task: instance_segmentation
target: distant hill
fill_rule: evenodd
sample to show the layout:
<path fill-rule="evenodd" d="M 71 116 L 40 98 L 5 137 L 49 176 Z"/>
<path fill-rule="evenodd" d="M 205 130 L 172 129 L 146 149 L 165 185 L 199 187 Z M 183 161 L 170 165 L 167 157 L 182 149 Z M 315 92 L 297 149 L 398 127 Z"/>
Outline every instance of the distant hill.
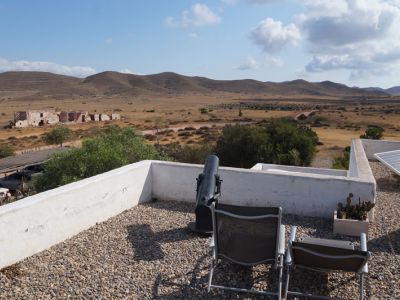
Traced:
<path fill-rule="evenodd" d="M 150 75 L 135 75 L 108 71 L 93 75 L 83 79 L 43 72 L 10 72 L 0 73 L 0 101 L 6 94 L 8 98 L 25 100 L 29 99 L 33 100 L 43 98 L 65 99 L 66 98 L 100 96 L 126 96 L 149 95 L 180 95 L 194 93 L 212 94 L 217 93 L 224 93 L 258 95 L 279 97 L 280 96 L 298 96 L 305 97 L 309 96 L 334 97 L 375 97 L 388 96 L 388 91 L 354 88 L 328 81 L 318 82 L 309 82 L 302 79 L 277 83 L 273 82 L 263 82 L 249 79 L 237 80 L 215 80 L 203 77 L 191 77 L 169 72 Z"/>
<path fill-rule="evenodd" d="M 396 96 L 400 96 L 400 86 L 395 86 L 387 89 L 385 89 L 378 87 L 371 87 L 365 88 L 363 89 L 372 92 L 382 92 L 386 93 L 390 95 Z"/>
<path fill-rule="evenodd" d="M 386 92 L 392 95 L 399 96 L 400 94 L 400 86 L 394 86 L 396 87 L 392 87 L 385 90 L 385 92 Z"/>

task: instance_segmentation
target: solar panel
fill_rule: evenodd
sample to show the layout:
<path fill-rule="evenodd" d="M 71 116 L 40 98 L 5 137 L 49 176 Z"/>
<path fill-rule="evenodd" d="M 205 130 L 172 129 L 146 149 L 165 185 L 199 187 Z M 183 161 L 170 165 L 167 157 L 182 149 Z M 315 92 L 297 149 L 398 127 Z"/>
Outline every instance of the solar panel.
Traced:
<path fill-rule="evenodd" d="M 400 150 L 396 150 L 394 151 L 390 151 L 386 152 L 376 153 L 374 155 L 378 160 L 387 166 L 391 169 L 397 174 L 400 175 Z"/>

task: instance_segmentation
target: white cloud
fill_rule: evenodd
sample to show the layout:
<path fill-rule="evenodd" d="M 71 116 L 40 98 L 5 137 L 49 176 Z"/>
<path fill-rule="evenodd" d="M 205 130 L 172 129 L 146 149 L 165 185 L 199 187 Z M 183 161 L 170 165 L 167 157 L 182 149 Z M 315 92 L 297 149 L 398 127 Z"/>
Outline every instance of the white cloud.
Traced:
<path fill-rule="evenodd" d="M 167 17 L 165 21 L 166 25 L 170 27 L 200 27 L 215 24 L 221 22 L 221 18 L 215 13 L 205 4 L 196 3 L 188 10 L 183 11 L 180 19 L 176 20 L 175 18 L 171 17 Z"/>
<path fill-rule="evenodd" d="M 291 24 L 284 26 L 280 21 L 276 21 L 271 18 L 267 18 L 260 22 L 256 27 L 251 30 L 250 34 L 250 38 L 257 44 L 261 46 L 265 52 L 271 53 L 276 52 L 280 50 L 288 44 L 296 44 L 300 39 L 300 32 L 297 26 L 293 24 Z"/>
<path fill-rule="evenodd" d="M 144 73 L 136 72 L 135 72 L 128 68 L 125 68 L 117 72 L 122 73 L 128 74 L 139 75 L 145 75 Z"/>
<path fill-rule="evenodd" d="M 190 38 L 193 38 L 194 39 L 198 38 L 198 34 L 194 32 L 191 32 L 190 34 L 189 32 L 187 36 Z"/>
<path fill-rule="evenodd" d="M 244 3 L 260 5 L 265 4 L 277 3 L 285 1 L 286 0 L 220 0 L 225 4 L 230 5 L 234 5 L 240 2 L 244 2 Z"/>
<path fill-rule="evenodd" d="M 80 77 L 85 77 L 96 73 L 96 70 L 94 68 L 81 66 L 69 66 L 57 64 L 52 62 L 38 61 L 26 61 L 22 60 L 18 61 L 10 61 L 0 57 L 0 72 L 13 71 L 36 71 L 49 72 L 64 75 Z"/>
<path fill-rule="evenodd" d="M 258 65 L 255 59 L 254 58 L 249 56 L 244 63 L 236 67 L 236 69 L 244 71 L 245 70 L 253 70 L 258 68 Z"/>
<path fill-rule="evenodd" d="M 331 70 L 349 70 L 350 78 L 365 77 L 391 72 L 393 68 L 400 65 L 400 1 L 370 0 L 339 0 L 335 1 L 313 0 L 304 0 L 305 13 L 298 17 L 299 26 L 307 42 L 308 50 L 312 55 L 312 59 L 306 66 L 307 72 L 321 72 Z"/>
<path fill-rule="evenodd" d="M 113 39 L 111 38 L 107 38 L 106 40 L 105 38 L 105 42 L 107 45 L 111 45 L 113 43 Z"/>
<path fill-rule="evenodd" d="M 271 66 L 277 67 L 281 67 L 285 64 L 284 63 L 280 57 L 268 57 L 267 59 L 267 63 Z"/>

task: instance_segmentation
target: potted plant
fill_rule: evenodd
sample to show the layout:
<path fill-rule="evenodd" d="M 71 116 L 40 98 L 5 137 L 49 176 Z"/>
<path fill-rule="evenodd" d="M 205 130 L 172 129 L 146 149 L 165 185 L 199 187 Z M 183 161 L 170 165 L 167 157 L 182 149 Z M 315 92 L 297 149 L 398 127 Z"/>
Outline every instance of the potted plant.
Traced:
<path fill-rule="evenodd" d="M 334 233 L 353 236 L 358 236 L 362 233 L 368 233 L 368 227 L 369 223 L 368 218 L 368 212 L 376 205 L 370 201 L 363 201 L 359 198 L 358 204 L 352 204 L 353 193 L 350 193 L 346 200 L 346 204 L 338 203 L 337 209 L 334 213 L 334 223 L 333 225 Z"/>

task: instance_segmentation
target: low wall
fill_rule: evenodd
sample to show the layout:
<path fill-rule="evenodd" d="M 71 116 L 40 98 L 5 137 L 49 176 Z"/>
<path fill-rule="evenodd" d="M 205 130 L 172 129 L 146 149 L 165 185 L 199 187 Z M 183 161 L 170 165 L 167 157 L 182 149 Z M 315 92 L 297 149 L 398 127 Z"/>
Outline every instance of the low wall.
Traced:
<path fill-rule="evenodd" d="M 142 161 L 20 200 L 0 207 L 0 269 L 46 249 L 75 235 L 92 226 L 154 197 L 162 200 L 195 201 L 196 177 L 203 171 L 203 166 L 197 165 L 156 161 Z M 265 171 L 262 164 L 257 164 L 253 170 L 221 167 L 219 172 L 223 181 L 221 202 L 231 204 L 247 206 L 281 206 L 284 213 L 320 217 L 331 217 L 338 203 L 345 200 L 350 191 L 356 199 L 375 201 L 375 191 L 376 185 L 363 146 L 364 141 L 353 140 L 349 176 L 339 176 L 344 172 L 319 169 L 278 166 L 280 170 L 292 170 L 291 172 L 273 171 Z M 370 152 L 378 147 L 373 143 L 365 142 Z"/>
<path fill-rule="evenodd" d="M 151 161 L 144 161 L 127 166 L 35 195 L 0 207 L 0 269 L 46 249 L 75 235 L 99 222 L 104 221 L 136 205 L 140 202 L 147 201 L 151 198 L 152 186 L 150 172 Z"/>
<path fill-rule="evenodd" d="M 258 164 L 257 164 L 250 169 L 255 170 L 260 170 L 264 171 L 275 172 L 277 169 L 277 172 L 281 171 L 292 172 L 300 173 L 315 174 L 325 175 L 338 176 L 347 176 L 347 171 L 343 170 L 328 169 L 322 168 L 305 167 L 289 166 L 284 165 L 268 164 L 264 164 L 260 163 Z"/>
<path fill-rule="evenodd" d="M 368 158 L 366 155 L 362 141 L 359 139 L 352 140 L 350 154 L 349 169 L 348 176 L 351 177 L 373 182 L 375 183 L 375 179 L 372 171 L 369 164 Z"/>
<path fill-rule="evenodd" d="M 284 174 L 243 169 L 222 167 L 218 170 L 222 180 L 222 192 L 221 203 L 249 206 L 281 206 L 284 213 L 318 217 L 331 217 L 339 202 L 344 201 L 350 192 L 357 198 L 374 201 L 375 195 L 375 183 L 354 178 L 314 174 L 296 173 Z M 151 170 L 153 186 L 153 197 L 164 200 L 195 201 L 196 178 L 202 171 L 202 166 L 196 165 L 162 162 L 153 162 Z"/>
<path fill-rule="evenodd" d="M 380 140 L 361 139 L 362 144 L 367 158 L 371 160 L 377 160 L 374 156 L 375 153 L 377 153 L 389 151 L 400 150 L 400 141 Z"/>

